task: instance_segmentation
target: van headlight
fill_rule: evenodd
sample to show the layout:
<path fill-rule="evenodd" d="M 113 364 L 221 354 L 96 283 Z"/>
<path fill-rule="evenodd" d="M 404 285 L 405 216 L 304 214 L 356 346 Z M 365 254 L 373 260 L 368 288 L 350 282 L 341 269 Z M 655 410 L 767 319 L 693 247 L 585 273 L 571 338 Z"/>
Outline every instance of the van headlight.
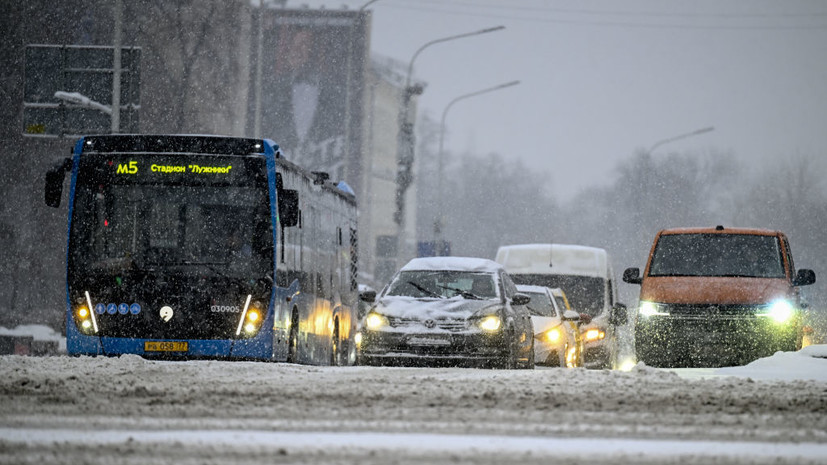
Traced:
<path fill-rule="evenodd" d="M 767 317 L 779 324 L 784 324 L 789 322 L 793 316 L 795 311 L 791 303 L 785 299 L 780 299 L 773 302 L 768 306 L 760 310 L 756 315 L 763 317 Z"/>
<path fill-rule="evenodd" d="M 654 302 L 648 301 L 640 301 L 639 306 L 639 314 L 641 317 L 648 318 L 654 316 L 668 316 L 669 314 L 668 310 L 665 305 Z"/>
<path fill-rule="evenodd" d="M 601 340 L 605 338 L 605 332 L 597 328 L 587 329 L 583 335 L 586 343 L 591 342 L 597 341 Z"/>

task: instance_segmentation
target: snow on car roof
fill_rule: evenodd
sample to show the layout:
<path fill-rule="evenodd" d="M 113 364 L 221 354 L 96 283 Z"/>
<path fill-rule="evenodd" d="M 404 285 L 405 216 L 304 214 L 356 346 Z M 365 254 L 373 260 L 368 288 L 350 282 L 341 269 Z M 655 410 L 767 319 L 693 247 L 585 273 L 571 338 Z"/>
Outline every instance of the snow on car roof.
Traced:
<path fill-rule="evenodd" d="M 588 276 L 606 278 L 610 271 L 609 260 L 606 250 L 601 248 L 580 245 L 560 244 L 520 244 L 516 245 L 501 246 L 496 255 L 496 261 L 504 265 L 505 270 L 512 274 L 550 274 Z"/>
<path fill-rule="evenodd" d="M 491 260 L 482 258 L 470 257 L 425 257 L 423 258 L 416 258 L 411 260 L 401 268 L 401 271 L 434 271 L 439 270 L 462 271 L 480 272 L 495 273 L 503 269 L 501 265 Z"/>
<path fill-rule="evenodd" d="M 548 293 L 550 289 L 544 286 L 533 285 L 517 284 L 516 286 L 517 290 L 521 292 L 542 293 Z"/>

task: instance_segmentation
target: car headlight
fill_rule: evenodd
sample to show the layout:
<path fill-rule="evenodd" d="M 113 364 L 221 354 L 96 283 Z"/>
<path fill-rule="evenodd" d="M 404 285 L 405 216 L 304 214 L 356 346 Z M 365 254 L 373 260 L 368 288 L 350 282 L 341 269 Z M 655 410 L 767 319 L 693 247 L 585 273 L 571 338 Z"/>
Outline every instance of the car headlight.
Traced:
<path fill-rule="evenodd" d="M 780 299 L 773 302 L 759 313 L 756 315 L 771 318 L 775 323 L 782 324 L 789 322 L 792 318 L 794 314 L 794 309 L 791 303 L 784 299 Z"/>
<path fill-rule="evenodd" d="M 547 341 L 551 343 L 556 343 L 561 340 L 562 334 L 559 328 L 553 328 L 545 332 L 545 336 Z"/>
<path fill-rule="evenodd" d="M 669 313 L 665 305 L 649 301 L 640 301 L 639 306 L 639 315 L 646 318 L 654 316 L 668 316 Z"/>
<path fill-rule="evenodd" d="M 368 330 L 377 330 L 385 326 L 389 325 L 388 319 L 384 316 L 374 312 L 372 312 L 366 317 L 365 324 Z"/>
<path fill-rule="evenodd" d="M 584 338 L 586 343 L 601 340 L 605 338 L 605 332 L 601 330 L 596 328 L 588 329 L 584 334 Z"/>
<path fill-rule="evenodd" d="M 499 330 L 502 325 L 502 320 L 498 316 L 494 315 L 490 315 L 485 317 L 480 320 L 478 324 L 481 329 L 488 332 L 494 332 Z"/>

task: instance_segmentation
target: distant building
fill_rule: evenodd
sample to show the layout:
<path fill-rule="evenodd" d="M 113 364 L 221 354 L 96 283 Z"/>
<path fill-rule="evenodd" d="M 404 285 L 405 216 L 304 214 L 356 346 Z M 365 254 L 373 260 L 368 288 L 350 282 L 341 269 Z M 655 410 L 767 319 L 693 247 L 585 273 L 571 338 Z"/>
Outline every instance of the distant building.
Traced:
<path fill-rule="evenodd" d="M 403 260 L 414 255 L 415 187 L 408 190 L 405 229 L 397 249 L 398 228 L 393 220 L 397 155 L 398 118 L 404 85 L 403 66 L 386 58 L 369 59 L 370 11 L 286 9 L 282 0 L 264 0 L 265 26 L 258 36 L 258 2 L 246 0 L 206 0 L 190 6 L 164 0 L 146 0 L 139 2 L 124 1 L 122 45 L 141 47 L 139 133 L 193 133 L 267 137 L 283 145 L 289 158 L 312 169 L 328 170 L 332 179 L 345 179 L 356 192 L 360 212 L 359 233 L 360 269 L 366 283 L 380 287 Z M 43 323 L 62 329 L 65 301 L 66 196 L 60 209 L 51 209 L 43 205 L 44 172 L 70 153 L 76 135 L 24 137 L 23 101 L 26 83 L 25 54 L 27 44 L 112 46 L 115 3 L 108 0 L 69 0 L 57 3 L 44 0 L 5 3 L 0 25 L 5 34 L 0 47 L 0 93 L 6 97 L 0 109 L 0 139 L 4 141 L 3 168 L 0 178 L 0 196 L 4 203 L 0 215 L 0 326 L 12 327 L 24 323 Z M 304 36 L 319 54 L 309 61 L 330 68 L 292 79 L 275 79 L 274 73 L 296 67 L 297 51 L 287 46 L 287 55 L 276 55 L 279 48 Z M 287 102 L 300 116 L 284 126 L 279 102 Z M 257 81 L 257 54 L 259 39 L 262 44 L 261 81 Z M 256 104 L 258 92 L 263 96 L 258 114 L 260 134 L 256 134 Z M 181 32 L 205 30 L 205 35 Z"/>
<path fill-rule="evenodd" d="M 397 240 L 399 229 L 393 218 L 396 207 L 396 175 L 398 163 L 398 148 L 399 116 L 405 83 L 405 65 L 392 59 L 374 55 L 372 59 L 366 82 L 366 106 L 368 115 L 364 130 L 366 145 L 363 155 L 363 190 L 359 193 L 360 209 L 360 248 L 362 269 L 372 281 L 372 285 L 382 287 L 407 258 L 412 258 L 416 220 L 416 182 L 406 193 L 406 227 L 402 233 L 401 241 Z M 416 114 L 415 99 L 411 110 Z"/>

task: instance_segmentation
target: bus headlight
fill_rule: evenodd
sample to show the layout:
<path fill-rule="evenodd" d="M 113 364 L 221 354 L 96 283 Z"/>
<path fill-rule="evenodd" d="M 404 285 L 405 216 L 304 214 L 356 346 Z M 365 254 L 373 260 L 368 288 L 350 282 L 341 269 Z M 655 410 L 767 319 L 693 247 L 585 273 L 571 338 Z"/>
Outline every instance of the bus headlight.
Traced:
<path fill-rule="evenodd" d="M 263 322 L 264 306 L 260 301 L 250 302 L 252 296 L 248 294 L 236 333 L 237 336 L 242 335 L 242 329 L 244 337 L 253 337 L 259 330 Z"/>
<path fill-rule="evenodd" d="M 98 332 L 98 324 L 93 309 L 91 298 L 88 291 L 84 293 L 85 300 L 82 298 L 77 298 L 74 309 L 74 319 L 76 324 L 83 333 L 89 335 L 94 334 Z"/>
<path fill-rule="evenodd" d="M 783 298 L 772 303 L 761 312 L 758 316 L 768 317 L 778 324 L 784 324 L 790 321 L 794 314 L 794 309 L 791 303 Z"/>
<path fill-rule="evenodd" d="M 388 319 L 384 316 L 377 313 L 372 312 L 366 317 L 365 324 L 368 330 L 377 330 L 385 326 L 389 325 Z"/>

